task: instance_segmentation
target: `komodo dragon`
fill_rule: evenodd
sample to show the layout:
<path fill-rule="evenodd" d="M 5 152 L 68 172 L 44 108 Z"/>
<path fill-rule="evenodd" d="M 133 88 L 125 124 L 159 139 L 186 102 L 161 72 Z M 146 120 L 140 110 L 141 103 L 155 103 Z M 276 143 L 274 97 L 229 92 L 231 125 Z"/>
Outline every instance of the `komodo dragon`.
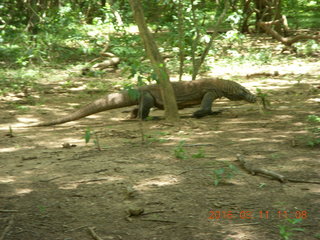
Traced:
<path fill-rule="evenodd" d="M 199 118 L 213 113 L 211 109 L 213 101 L 218 98 L 225 97 L 233 101 L 242 100 L 252 103 L 256 102 L 256 97 L 244 87 L 233 81 L 209 78 L 198 80 L 195 81 L 173 82 L 172 83 L 178 107 L 180 109 L 194 105 L 201 104 L 200 109 L 193 113 L 193 116 Z M 141 116 L 143 120 L 148 117 L 151 108 L 156 107 L 163 110 L 163 103 L 159 87 L 157 84 L 152 84 L 136 88 L 140 93 L 140 98 L 135 99 L 129 95 L 128 91 L 124 91 L 117 93 L 111 93 L 102 98 L 96 100 L 68 115 L 51 121 L 40 123 L 32 126 L 49 126 L 69 122 L 97 113 L 107 110 L 136 105 L 140 106 L 132 111 L 132 116 L 134 117 Z"/>

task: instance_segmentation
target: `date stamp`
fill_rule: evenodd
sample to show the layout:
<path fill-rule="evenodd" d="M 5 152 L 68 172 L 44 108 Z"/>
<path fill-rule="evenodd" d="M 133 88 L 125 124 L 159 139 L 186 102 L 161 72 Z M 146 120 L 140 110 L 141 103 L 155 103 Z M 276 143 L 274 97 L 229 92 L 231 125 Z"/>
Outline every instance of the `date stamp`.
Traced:
<path fill-rule="evenodd" d="M 250 219 L 307 219 L 309 214 L 308 213 L 308 212 L 304 210 L 300 211 L 296 210 L 297 211 L 267 211 L 269 210 L 261 211 L 244 211 L 246 210 L 236 212 L 234 211 L 211 210 L 210 210 L 208 219 L 210 220 L 237 219 L 252 220 Z"/>

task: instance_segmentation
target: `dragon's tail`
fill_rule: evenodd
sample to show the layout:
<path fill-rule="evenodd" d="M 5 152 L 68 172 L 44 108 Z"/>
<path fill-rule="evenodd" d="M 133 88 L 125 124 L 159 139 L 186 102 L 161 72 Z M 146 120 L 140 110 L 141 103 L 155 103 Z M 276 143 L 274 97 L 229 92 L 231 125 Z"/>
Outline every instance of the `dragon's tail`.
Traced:
<path fill-rule="evenodd" d="M 77 120 L 87 116 L 107 110 L 135 105 L 138 104 L 138 100 L 131 97 L 129 95 L 126 91 L 122 91 L 124 92 L 116 93 L 108 94 L 108 95 L 102 98 L 98 99 L 91 103 L 90 103 L 74 112 L 63 117 L 55 119 L 54 120 L 32 125 L 32 127 L 48 126 L 60 124 L 68 122 Z"/>

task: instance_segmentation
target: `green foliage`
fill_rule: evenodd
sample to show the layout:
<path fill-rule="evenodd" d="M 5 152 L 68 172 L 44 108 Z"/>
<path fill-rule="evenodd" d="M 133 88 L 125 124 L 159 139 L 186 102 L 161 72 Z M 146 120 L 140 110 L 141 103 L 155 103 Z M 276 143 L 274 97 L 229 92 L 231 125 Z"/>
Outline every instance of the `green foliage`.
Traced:
<path fill-rule="evenodd" d="M 161 137 L 167 135 L 170 133 L 164 132 L 156 132 L 152 134 L 145 134 L 145 139 L 146 137 L 147 142 L 152 143 L 158 142 L 159 143 L 163 143 L 168 142 L 168 139 L 166 139 Z"/>
<path fill-rule="evenodd" d="M 181 159 L 187 159 L 188 157 L 185 149 L 184 148 L 185 141 L 180 141 L 178 145 L 174 148 L 174 154 L 176 158 Z"/>
<path fill-rule="evenodd" d="M 312 123 L 320 123 L 320 117 L 316 115 L 309 115 L 307 118 L 308 121 Z"/>
<path fill-rule="evenodd" d="M 16 109 L 21 111 L 24 112 L 28 111 L 31 109 L 27 106 L 21 105 L 16 105 Z"/>
<path fill-rule="evenodd" d="M 109 89 L 109 86 L 105 81 L 101 80 L 100 81 L 96 79 L 92 80 L 91 80 L 86 83 L 86 90 L 90 91 L 91 90 L 97 90 L 105 92 Z"/>
<path fill-rule="evenodd" d="M 85 143 L 88 144 L 90 141 L 93 134 L 95 137 L 95 139 L 93 141 L 94 144 L 100 152 L 102 149 L 100 145 L 100 142 L 97 134 L 96 133 L 91 131 L 90 128 L 87 128 L 85 132 L 84 139 L 85 139 Z"/>
<path fill-rule="evenodd" d="M 131 84 L 124 84 L 124 89 L 127 91 L 130 98 L 136 100 L 140 98 L 140 92 Z"/>
<path fill-rule="evenodd" d="M 263 110 L 264 108 L 265 110 L 269 108 L 271 104 L 268 98 L 268 94 L 262 91 L 261 89 L 257 88 L 256 89 L 256 94 L 257 98 L 261 100 L 263 106 Z"/>
<path fill-rule="evenodd" d="M 294 44 L 294 46 L 297 50 L 297 53 L 301 55 L 304 55 L 309 56 L 316 53 L 320 51 L 320 44 L 314 40 L 310 40 L 306 42 L 298 42 Z"/>
<path fill-rule="evenodd" d="M 128 75 L 128 78 L 135 78 L 140 86 L 144 84 L 153 80 L 157 80 L 156 78 L 156 74 L 154 73 L 149 61 L 145 61 L 146 58 L 144 49 L 141 43 L 141 38 L 137 35 L 131 34 L 124 31 L 121 36 L 117 35 L 110 38 L 110 51 L 114 53 L 115 55 L 120 56 L 122 60 L 118 66 L 123 72 L 123 73 Z"/>
<path fill-rule="evenodd" d="M 40 205 L 39 204 L 38 209 L 41 214 L 43 214 L 47 213 L 47 206 Z"/>
<path fill-rule="evenodd" d="M 217 169 L 213 170 L 214 185 L 216 186 L 222 181 L 229 180 L 227 179 L 232 179 L 238 172 L 238 171 L 237 167 L 232 164 L 230 164 L 226 167 L 224 167 Z"/>
<path fill-rule="evenodd" d="M 307 145 L 311 147 L 315 147 L 320 145 L 320 117 L 316 115 L 309 115 L 307 118 L 308 124 L 307 129 L 309 133 L 308 135 L 304 137 L 305 140 Z"/>
<path fill-rule="evenodd" d="M 30 91 L 37 89 L 39 89 L 39 86 L 36 81 L 37 80 L 42 76 L 39 71 L 26 68 L 21 68 L 20 70 L 9 72 L 11 71 L 0 71 L 0 95 L 5 95 L 9 93 L 24 93 L 26 97 L 27 96 L 28 96 Z"/>
<path fill-rule="evenodd" d="M 59 8 L 52 14 L 45 14 L 37 19 L 35 24 L 30 31 L 25 31 L 25 24 L 16 24 L 12 25 L 8 24 L 0 33 L 0 38 L 3 43 L 0 49 L 0 60 L 14 62 L 19 66 L 26 66 L 30 64 L 45 63 L 48 61 L 65 61 L 79 59 L 79 56 L 84 55 L 97 54 L 100 49 L 99 43 L 106 42 L 105 36 L 106 36 L 105 24 L 96 22 L 94 32 L 89 25 L 83 23 L 84 17 L 78 8 L 74 8 L 69 2 Z M 16 13 L 10 12 L 11 15 Z M 19 22 L 23 23 L 24 21 Z"/>
<path fill-rule="evenodd" d="M 181 141 L 180 141 L 178 145 L 174 148 L 174 154 L 176 158 L 181 159 L 188 159 L 190 156 L 190 154 L 186 151 L 185 146 L 185 141 L 183 140 Z M 204 158 L 205 156 L 205 152 L 203 148 L 199 149 L 197 153 L 191 155 L 192 158 Z"/>
<path fill-rule="evenodd" d="M 13 130 L 11 126 L 9 126 L 9 131 L 6 135 L 6 136 L 13 137 L 14 137 L 14 135 Z"/>
<path fill-rule="evenodd" d="M 197 153 L 193 154 L 192 153 L 192 158 L 204 158 L 205 157 L 205 153 L 204 149 L 199 149 Z"/>
<path fill-rule="evenodd" d="M 24 67 L 39 64 L 45 65 L 64 62 L 84 62 L 96 57 L 102 49 L 109 46 L 108 50 L 121 58 L 119 68 L 130 77 L 145 82 L 157 79 L 155 75 L 146 56 L 140 37 L 135 33 L 130 33 L 134 22 L 128 1 L 106 1 L 95 0 L 89 1 L 85 0 L 80 2 L 67 0 L 55 5 L 56 1 L 17 1 L 3 0 L 0 4 L 1 15 L 0 20 L 0 65 L 7 67 Z M 171 56 L 167 63 L 169 69 L 174 73 L 178 72 L 179 67 L 179 54 L 182 46 L 185 61 L 184 72 L 192 73 L 192 59 L 198 59 L 210 39 L 210 34 L 217 19 L 221 14 L 225 1 L 171 0 L 143 0 L 143 7 L 148 24 L 158 31 L 155 35 L 157 41 L 161 42 L 161 52 Z M 219 45 L 215 41 L 209 53 L 215 61 L 222 59 L 234 62 L 242 62 L 249 61 L 253 64 L 266 64 L 271 62 L 275 57 L 270 49 L 260 48 L 249 48 L 242 43 L 248 39 L 239 31 L 246 15 L 242 12 L 243 6 L 242 1 L 231 1 L 233 8 L 228 13 L 228 18 L 217 28 L 227 33 L 218 35 Z M 288 17 L 289 24 L 303 24 L 303 27 L 317 26 L 320 15 L 318 1 L 293 0 L 283 1 L 282 10 Z M 309 55 L 319 51 L 319 44 L 311 40 L 305 43 L 295 43 L 299 54 Z M 178 22 L 181 12 L 183 19 L 183 26 L 182 36 L 180 36 Z M 94 77 L 99 77 L 103 75 L 103 71 L 89 72 Z M 208 61 L 202 70 L 207 70 L 211 67 Z M 249 20 L 250 24 L 254 24 L 254 13 Z M 0 87 L 0 94 L 7 90 Z"/>
<path fill-rule="evenodd" d="M 85 132 L 84 139 L 85 139 L 85 143 L 88 144 L 91 138 L 91 132 L 90 128 L 87 128 Z"/>
<path fill-rule="evenodd" d="M 295 225 L 302 222 L 302 219 L 289 219 L 289 218 L 285 220 L 287 220 L 288 224 L 280 225 L 278 225 L 279 229 L 279 233 L 281 238 L 284 240 L 290 240 L 294 233 L 294 231 L 298 231 L 303 232 L 306 230 L 302 228 L 297 228 L 293 226 Z"/>

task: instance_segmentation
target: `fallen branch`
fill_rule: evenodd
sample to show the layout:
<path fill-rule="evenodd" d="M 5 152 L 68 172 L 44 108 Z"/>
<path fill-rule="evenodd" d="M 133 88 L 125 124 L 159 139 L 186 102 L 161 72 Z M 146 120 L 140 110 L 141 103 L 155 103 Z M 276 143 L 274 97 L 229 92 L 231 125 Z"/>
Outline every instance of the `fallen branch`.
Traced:
<path fill-rule="evenodd" d="M 275 172 L 260 168 L 258 168 L 249 163 L 246 162 L 243 157 L 239 154 L 236 155 L 238 161 L 240 162 L 241 166 L 253 175 L 259 174 L 259 173 L 270 177 L 273 179 L 275 179 L 283 183 L 288 182 L 303 183 L 320 184 L 320 182 L 318 181 L 311 181 L 303 180 L 291 179 L 287 178 L 284 176 Z"/>
<path fill-rule="evenodd" d="M 13 215 L 11 215 L 8 225 L 6 226 L 1 236 L 0 235 L 0 240 L 4 240 L 5 237 L 7 233 L 8 233 L 14 222 L 14 220 Z"/>
<path fill-rule="evenodd" d="M 115 68 L 120 62 L 120 58 L 115 55 L 112 53 L 106 52 L 102 52 L 100 57 L 96 58 L 89 62 L 88 66 L 84 67 L 82 70 L 82 74 L 84 75 L 90 72 L 91 71 L 103 70 L 110 67 Z M 103 61 L 102 60 L 107 57 L 108 59 Z M 101 62 L 94 64 L 94 62 L 96 62 L 99 61 Z M 93 64 L 95 65 L 92 65 Z"/>
<path fill-rule="evenodd" d="M 242 167 L 246 169 L 247 171 L 253 175 L 255 175 L 258 173 L 264 174 L 265 175 L 270 176 L 270 177 L 280 181 L 281 182 L 285 182 L 285 177 L 279 174 L 272 171 L 267 170 L 259 168 L 254 167 L 252 164 L 246 162 L 243 157 L 239 154 L 237 154 L 237 160 L 241 163 Z"/>
<path fill-rule="evenodd" d="M 171 223 L 176 223 L 178 222 L 168 220 L 154 219 L 140 219 L 143 221 L 151 221 L 156 222 Z"/>
<path fill-rule="evenodd" d="M 281 20 L 274 20 L 276 21 L 265 22 L 261 22 L 261 21 L 257 23 L 262 29 L 264 29 L 267 34 L 271 35 L 271 36 L 285 45 L 289 47 L 291 47 L 291 45 L 299 41 L 304 40 L 310 39 L 318 41 L 320 41 L 320 37 L 318 36 L 299 35 L 292 37 L 284 37 L 278 33 L 278 32 L 271 28 L 272 25 L 278 24 L 283 21 Z"/>
<path fill-rule="evenodd" d="M 96 232 L 94 231 L 94 227 L 88 227 L 89 232 L 93 238 L 93 239 L 98 240 L 104 240 L 102 238 L 98 236 Z"/>
<path fill-rule="evenodd" d="M 216 144 L 210 143 L 198 143 L 194 144 L 184 144 L 183 147 L 191 147 L 206 146 L 213 146 Z"/>
<path fill-rule="evenodd" d="M 73 182 L 75 183 L 82 184 L 83 183 L 98 182 L 106 180 L 110 180 L 109 179 L 105 177 L 101 177 L 103 178 L 92 179 L 77 181 Z"/>
<path fill-rule="evenodd" d="M 94 64 L 92 67 L 93 70 L 101 70 L 105 69 L 109 67 L 113 67 L 119 64 L 120 60 L 120 58 L 116 57 L 111 57 L 113 58 L 103 61 L 104 62 Z"/>
<path fill-rule="evenodd" d="M 145 216 L 143 215 L 155 214 L 159 213 L 163 213 L 166 211 L 160 210 L 159 211 L 147 212 L 142 213 L 141 215 L 142 215 Z"/>
<path fill-rule="evenodd" d="M 19 211 L 17 210 L 10 210 L 0 209 L 0 213 L 16 213 Z"/>

